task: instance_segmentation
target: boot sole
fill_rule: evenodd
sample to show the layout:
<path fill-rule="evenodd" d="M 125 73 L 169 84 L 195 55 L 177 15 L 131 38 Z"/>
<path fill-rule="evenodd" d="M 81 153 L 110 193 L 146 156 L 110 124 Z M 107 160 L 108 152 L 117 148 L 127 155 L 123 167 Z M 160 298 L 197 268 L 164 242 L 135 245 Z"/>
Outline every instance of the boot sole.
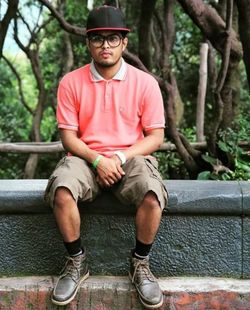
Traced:
<path fill-rule="evenodd" d="M 51 299 L 52 303 L 60 306 L 66 305 L 72 301 L 75 297 L 83 281 L 85 281 L 89 276 L 89 272 L 87 272 L 80 280 L 76 287 L 76 288 L 72 296 L 71 295 L 69 299 L 63 301 L 59 301 L 54 299 L 52 295 L 52 298 Z"/>
<path fill-rule="evenodd" d="M 161 300 L 158 304 L 152 305 L 146 304 L 142 299 L 139 293 L 139 297 L 140 301 L 145 308 L 148 309 L 155 309 L 161 307 L 163 304 L 163 296 Z"/>

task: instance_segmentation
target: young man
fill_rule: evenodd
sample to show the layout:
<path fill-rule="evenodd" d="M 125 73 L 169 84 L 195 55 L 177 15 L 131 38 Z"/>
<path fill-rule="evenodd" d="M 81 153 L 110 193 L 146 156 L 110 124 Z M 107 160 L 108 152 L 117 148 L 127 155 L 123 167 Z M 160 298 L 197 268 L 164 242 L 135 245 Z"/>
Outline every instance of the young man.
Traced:
<path fill-rule="evenodd" d="M 52 206 L 57 223 L 69 256 L 67 263 L 54 289 L 52 299 L 55 304 L 64 305 L 70 302 L 75 296 L 80 285 L 89 275 L 85 250 L 81 243 L 80 232 L 80 218 L 77 201 L 91 201 L 104 189 L 109 189 L 124 205 L 133 203 L 136 207 L 136 241 L 135 248 L 131 253 L 131 261 L 130 276 L 139 294 L 140 299 L 144 306 L 152 308 L 160 307 L 163 302 L 163 296 L 159 286 L 149 267 L 149 253 L 160 224 L 162 210 L 167 204 L 167 194 L 160 175 L 157 169 L 157 162 L 150 154 L 159 148 L 163 141 L 164 135 L 164 112 L 162 98 L 158 84 L 152 76 L 133 67 L 125 62 L 121 56 L 126 47 L 128 42 L 126 35 L 130 30 L 125 26 L 123 15 L 119 9 L 111 6 L 102 6 L 90 12 L 87 22 L 87 45 L 92 58 L 91 63 L 66 75 L 59 84 L 58 93 L 57 119 L 63 144 L 69 155 L 60 161 L 49 180 L 45 196 Z"/>

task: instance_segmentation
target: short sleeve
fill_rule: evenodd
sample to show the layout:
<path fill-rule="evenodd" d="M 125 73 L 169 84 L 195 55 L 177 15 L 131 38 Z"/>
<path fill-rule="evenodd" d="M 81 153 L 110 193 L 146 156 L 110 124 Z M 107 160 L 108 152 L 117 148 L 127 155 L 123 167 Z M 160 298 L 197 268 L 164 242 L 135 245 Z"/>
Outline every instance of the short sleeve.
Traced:
<path fill-rule="evenodd" d="M 69 83 L 67 84 L 63 79 L 59 84 L 58 90 L 57 93 L 57 111 L 56 115 L 57 115 L 58 128 L 74 130 L 77 131 L 79 126 L 78 121 L 78 109 L 79 111 L 76 95 L 73 90 Z"/>
<path fill-rule="evenodd" d="M 165 128 L 165 123 L 164 108 L 162 95 L 159 86 L 157 82 L 154 78 L 150 76 L 150 79 L 148 79 L 143 99 L 142 112 L 142 119 L 141 117 L 142 126 L 145 131 L 158 128 Z"/>

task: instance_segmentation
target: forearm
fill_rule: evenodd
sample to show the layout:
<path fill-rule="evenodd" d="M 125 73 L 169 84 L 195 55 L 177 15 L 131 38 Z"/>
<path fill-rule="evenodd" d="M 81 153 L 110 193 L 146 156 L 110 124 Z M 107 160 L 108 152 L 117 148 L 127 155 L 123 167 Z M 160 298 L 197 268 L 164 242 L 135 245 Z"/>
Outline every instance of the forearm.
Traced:
<path fill-rule="evenodd" d="M 61 138 L 64 148 L 73 155 L 81 158 L 89 162 L 89 163 L 93 163 L 97 158 L 99 154 L 95 151 L 90 149 L 82 140 L 77 137 L 77 133 L 73 131 L 67 130 L 60 130 Z M 118 160 L 110 159 L 105 157 L 101 157 L 95 166 L 98 175 L 97 178 L 97 182 L 103 187 L 112 185 L 120 180 L 124 174 L 124 172 L 121 167 Z"/>
<path fill-rule="evenodd" d="M 98 155 L 99 154 L 95 151 L 90 149 L 82 140 L 78 138 L 76 132 L 72 131 L 66 130 L 61 129 L 60 132 L 62 143 L 66 151 L 70 152 L 72 155 L 77 156 L 91 163 L 95 160 Z"/>
<path fill-rule="evenodd" d="M 143 139 L 134 144 L 134 145 L 123 151 L 122 151 L 126 157 L 127 160 L 137 155 L 148 155 L 152 153 L 158 149 L 163 142 L 164 136 L 164 130 L 162 129 L 156 129 L 158 130 L 154 130 Z"/>

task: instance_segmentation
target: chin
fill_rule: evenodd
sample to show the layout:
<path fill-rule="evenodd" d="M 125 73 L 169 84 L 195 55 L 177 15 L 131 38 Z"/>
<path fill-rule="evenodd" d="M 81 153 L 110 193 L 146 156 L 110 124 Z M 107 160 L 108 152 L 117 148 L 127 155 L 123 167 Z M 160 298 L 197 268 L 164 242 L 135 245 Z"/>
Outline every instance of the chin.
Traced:
<path fill-rule="evenodd" d="M 111 67 L 116 64 L 114 63 L 116 62 L 109 62 L 101 61 L 96 63 L 99 64 L 97 65 L 104 67 Z"/>

